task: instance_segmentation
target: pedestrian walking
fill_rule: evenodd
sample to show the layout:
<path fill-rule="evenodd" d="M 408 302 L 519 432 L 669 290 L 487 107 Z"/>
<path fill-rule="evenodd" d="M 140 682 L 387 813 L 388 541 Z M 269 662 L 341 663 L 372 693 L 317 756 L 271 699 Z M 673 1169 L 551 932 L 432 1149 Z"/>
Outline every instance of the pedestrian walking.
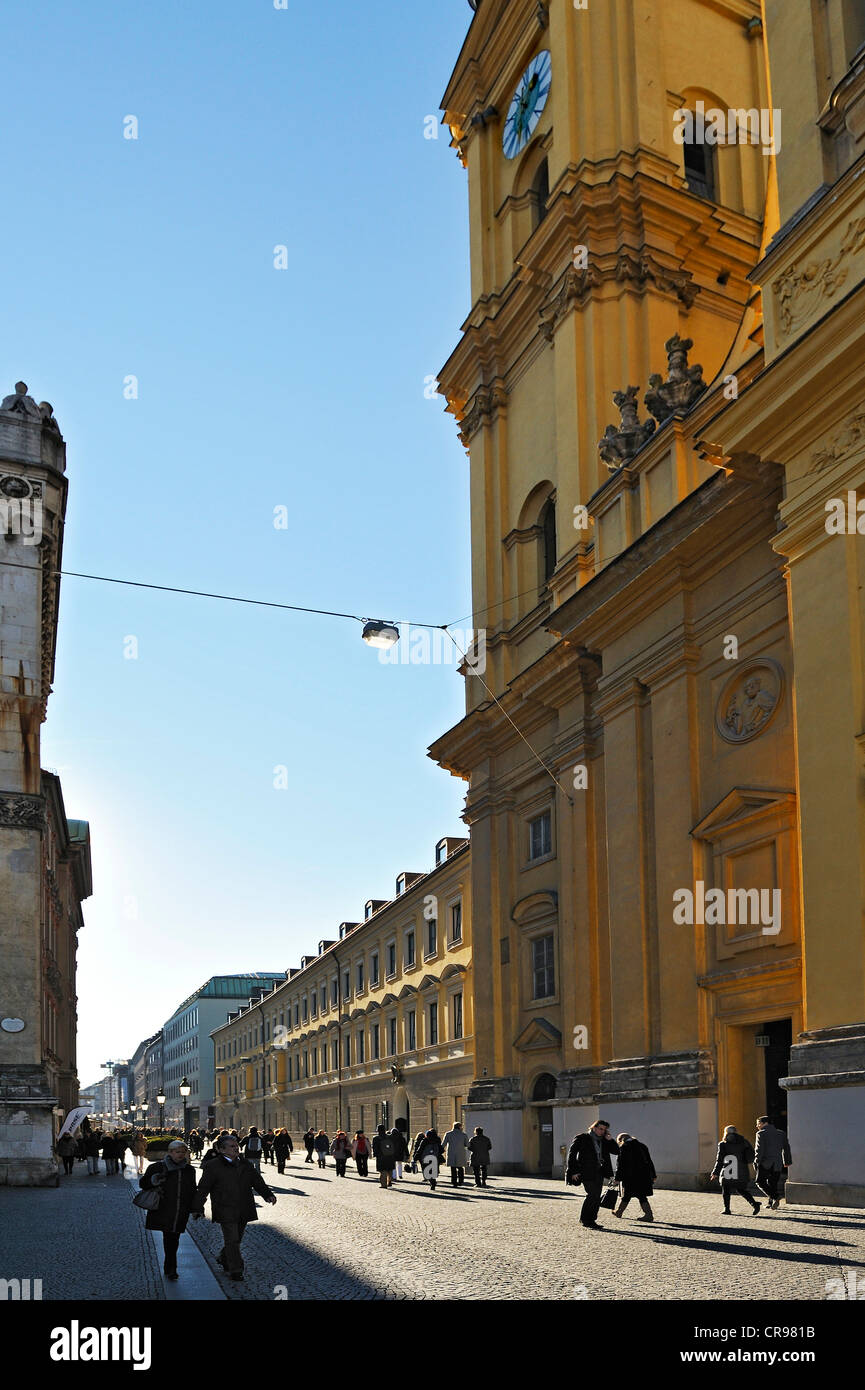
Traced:
<path fill-rule="evenodd" d="M 85 1135 L 82 1127 L 76 1139 L 76 1147 L 75 1158 L 77 1162 L 83 1162 L 86 1156 L 85 1151 Z"/>
<path fill-rule="evenodd" d="M 586 1193 L 580 1212 L 580 1222 L 586 1229 L 604 1229 L 597 1221 L 604 1179 L 613 1177 L 612 1155 L 618 1153 L 617 1145 L 609 1136 L 609 1123 L 599 1119 L 588 1130 L 575 1136 L 568 1152 L 565 1176 L 566 1183 L 570 1185 L 583 1185 Z"/>
<path fill-rule="evenodd" d="M 245 1150 L 245 1158 L 259 1171 L 263 1152 L 263 1144 L 261 1135 L 256 1127 L 252 1125 L 247 1135 L 239 1140 L 240 1149 Z"/>
<path fill-rule="evenodd" d="M 193 1129 L 190 1134 L 189 1139 L 189 1144 L 190 1152 L 193 1158 L 200 1158 L 204 1145 L 203 1135 L 197 1129 Z"/>
<path fill-rule="evenodd" d="M 143 1131 L 139 1131 L 135 1136 L 132 1143 L 132 1154 L 135 1159 L 137 1172 L 140 1176 L 143 1173 L 147 1151 L 147 1140 Z"/>
<path fill-rule="evenodd" d="M 443 1148 L 446 1152 L 446 1163 L 450 1169 L 452 1186 L 463 1185 L 465 1177 L 465 1169 L 468 1157 L 468 1139 L 459 1122 L 455 1121 L 451 1130 L 447 1131 L 442 1141 Z"/>
<path fill-rule="evenodd" d="M 117 1141 L 113 1134 L 107 1133 L 102 1136 L 101 1147 L 102 1156 L 105 1163 L 106 1175 L 114 1175 L 118 1173 L 117 1147 Z"/>
<path fill-rule="evenodd" d="M 57 1141 L 57 1152 L 63 1161 L 64 1175 L 71 1175 L 73 1171 L 76 1152 L 76 1141 L 68 1130 Z"/>
<path fill-rule="evenodd" d="M 370 1154 L 370 1144 L 363 1131 L 359 1130 L 355 1134 L 351 1144 L 351 1151 L 355 1162 L 358 1175 L 364 1178 L 368 1176 L 368 1162 Z"/>
<path fill-rule="evenodd" d="M 730 1200 L 732 1193 L 739 1193 L 751 1207 L 753 1216 L 761 1211 L 761 1204 L 755 1201 L 748 1190 L 750 1179 L 749 1165 L 754 1159 L 754 1150 L 744 1136 L 738 1133 L 734 1126 L 726 1126 L 723 1137 L 718 1146 L 715 1165 L 710 1176 L 714 1180 L 720 1179 L 725 1214 L 731 1215 Z"/>
<path fill-rule="evenodd" d="M 378 1124 L 377 1132 L 373 1139 L 372 1148 L 381 1187 L 386 1188 L 392 1187 L 393 1173 L 396 1163 L 397 1146 L 392 1133 L 386 1131 L 384 1124 Z"/>
<path fill-rule="evenodd" d="M 638 1199 L 643 1213 L 637 1221 L 653 1222 L 653 1212 L 648 1199 L 653 1193 L 653 1183 L 656 1178 L 656 1173 L 648 1148 L 628 1133 L 618 1134 L 616 1141 L 619 1151 L 616 1178 L 620 1188 L 620 1202 L 613 1214 L 620 1219 L 632 1199 Z"/>
<path fill-rule="evenodd" d="M 262 1140 L 264 1161 L 272 1164 L 274 1163 L 273 1148 L 275 1136 L 272 1127 L 262 1134 Z"/>
<path fill-rule="evenodd" d="M 101 1149 L 102 1137 L 99 1131 L 91 1129 L 84 1138 L 84 1145 L 88 1172 L 88 1176 L 98 1175 L 98 1166 Z"/>
<path fill-rule="evenodd" d="M 310 1127 L 302 1136 L 306 1151 L 305 1163 L 313 1163 L 313 1156 L 315 1136 L 314 1130 Z"/>
<path fill-rule="evenodd" d="M 314 1147 L 318 1160 L 318 1166 L 323 1169 L 326 1168 L 326 1157 L 330 1147 L 330 1141 L 324 1129 L 320 1129 L 314 1139 Z"/>
<path fill-rule="evenodd" d="M 129 1140 L 127 1134 L 122 1131 L 115 1133 L 115 1153 L 116 1165 L 115 1172 L 126 1172 L 126 1154 L 129 1144 Z"/>
<path fill-rule="evenodd" d="M 220 1135 L 216 1142 L 216 1155 L 203 1171 L 199 1179 L 193 1215 L 203 1216 L 205 1200 L 210 1196 L 212 1221 L 221 1225 L 224 1245 L 217 1261 L 235 1282 L 243 1279 L 244 1264 L 241 1252 L 241 1244 L 246 1225 L 258 1219 L 254 1193 L 258 1192 L 268 1203 L 276 1203 L 276 1196 L 265 1183 L 258 1168 L 241 1156 L 238 1139 L 231 1135 Z"/>
<path fill-rule="evenodd" d="M 395 1147 L 395 1161 L 394 1177 L 402 1180 L 404 1167 L 410 1160 L 410 1152 L 408 1142 L 404 1131 L 396 1125 L 388 1132 L 393 1139 Z"/>
<path fill-rule="evenodd" d="M 139 1183 L 141 1191 L 158 1190 L 160 1198 L 158 1206 L 147 1211 L 145 1226 L 149 1230 L 162 1232 L 164 1255 L 164 1273 L 167 1279 L 174 1281 L 178 1278 L 177 1255 L 180 1236 L 185 1229 L 196 1202 L 196 1177 L 190 1162 L 189 1149 L 183 1141 L 175 1140 L 169 1144 L 165 1159 L 149 1164 Z"/>
<path fill-rule="evenodd" d="M 282 1127 L 274 1134 L 273 1150 L 277 1165 L 279 1174 L 284 1174 L 286 1160 L 290 1158 L 293 1148 L 291 1138 L 286 1128 Z"/>
<path fill-rule="evenodd" d="M 475 1127 L 472 1138 L 468 1142 L 468 1147 L 472 1169 L 476 1186 L 487 1187 L 487 1175 L 492 1144 L 490 1140 L 484 1133 L 482 1127 Z"/>
<path fill-rule="evenodd" d="M 439 1174 L 440 1166 L 444 1160 L 444 1153 L 441 1141 L 435 1129 L 431 1127 L 425 1134 L 420 1145 L 415 1145 L 413 1159 L 420 1164 L 421 1170 L 425 1181 L 429 1183 L 431 1190 L 435 1190 Z"/>
<path fill-rule="evenodd" d="M 351 1153 L 351 1146 L 346 1132 L 339 1129 L 336 1133 L 330 1147 L 330 1152 L 335 1159 L 337 1177 L 344 1177 L 346 1173 L 346 1166 Z"/>
<path fill-rule="evenodd" d="M 787 1134 L 770 1123 L 769 1116 L 760 1116 L 757 1121 L 757 1129 L 754 1160 L 757 1171 L 756 1185 L 767 1196 L 769 1209 L 779 1209 L 779 1180 L 792 1163 L 792 1155 Z"/>

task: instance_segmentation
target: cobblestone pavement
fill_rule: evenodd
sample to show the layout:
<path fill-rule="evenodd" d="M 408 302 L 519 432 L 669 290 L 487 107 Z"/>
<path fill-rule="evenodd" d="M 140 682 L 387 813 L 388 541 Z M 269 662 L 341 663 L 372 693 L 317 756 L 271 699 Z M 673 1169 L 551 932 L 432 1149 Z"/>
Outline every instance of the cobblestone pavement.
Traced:
<path fill-rule="evenodd" d="M 720 1195 L 659 1191 L 653 1199 L 655 1224 L 636 1223 L 640 1207 L 633 1202 L 623 1220 L 601 1211 L 602 1232 L 583 1229 L 578 1220 L 582 1192 L 555 1181 L 527 1177 L 491 1178 L 488 1189 L 452 1189 L 447 1173 L 433 1193 L 418 1177 L 409 1175 L 384 1192 L 375 1177 L 337 1179 L 333 1167 L 322 1172 L 300 1160 L 291 1162 L 283 1178 L 267 1163 L 261 1170 L 280 1200 L 275 1207 L 259 1203 L 259 1220 L 248 1227 L 243 1244 L 247 1275 L 243 1283 L 229 1282 L 215 1263 L 222 1233 L 207 1220 L 191 1222 L 189 1230 L 208 1259 L 229 1298 L 251 1300 L 294 1299 L 647 1300 L 825 1300 L 827 1281 L 854 1270 L 865 1280 L 865 1210 L 785 1206 L 752 1218 L 742 1201 L 732 1217 L 723 1216 Z"/>
<path fill-rule="evenodd" d="M 61 1176 L 59 1188 L 0 1187 L 0 1278 L 42 1279 L 42 1300 L 164 1300 L 165 1292 L 154 1244 L 144 1227 L 145 1213 L 132 1205 L 132 1189 L 122 1176 L 106 1176 L 102 1162 L 98 1176 L 88 1177 L 85 1163 L 76 1163 L 72 1176 Z"/>

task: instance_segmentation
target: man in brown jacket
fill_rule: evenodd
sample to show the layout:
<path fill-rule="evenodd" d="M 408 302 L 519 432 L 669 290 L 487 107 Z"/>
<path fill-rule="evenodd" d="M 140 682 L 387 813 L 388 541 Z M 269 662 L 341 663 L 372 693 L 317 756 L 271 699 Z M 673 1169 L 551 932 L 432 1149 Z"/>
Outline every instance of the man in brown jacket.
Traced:
<path fill-rule="evenodd" d="M 234 1281 L 242 1280 L 244 1267 L 240 1247 L 246 1224 L 257 1219 L 254 1195 L 255 1190 L 269 1203 L 275 1204 L 277 1199 L 254 1166 L 240 1155 L 239 1143 L 234 1135 L 222 1134 L 216 1143 L 217 1155 L 204 1168 L 197 1187 L 194 1216 L 203 1216 L 205 1199 L 211 1197 L 211 1219 L 222 1226 L 224 1246 L 217 1260 Z"/>

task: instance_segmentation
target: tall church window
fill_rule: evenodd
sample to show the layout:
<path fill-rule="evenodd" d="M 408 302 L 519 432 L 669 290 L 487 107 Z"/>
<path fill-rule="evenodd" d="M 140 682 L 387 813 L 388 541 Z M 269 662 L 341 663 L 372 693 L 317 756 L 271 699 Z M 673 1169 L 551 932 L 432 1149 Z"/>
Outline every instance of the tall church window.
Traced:
<path fill-rule="evenodd" d="M 530 189 L 532 201 L 532 228 L 535 229 L 545 217 L 547 212 L 547 202 L 550 190 L 548 160 L 544 158 L 537 170 Z"/>
<path fill-rule="evenodd" d="M 551 498 L 545 506 L 540 520 L 541 530 L 541 553 L 542 575 L 543 584 L 547 584 L 555 571 L 556 563 L 556 530 L 555 503 Z"/>
<path fill-rule="evenodd" d="M 717 202 L 717 182 L 714 150 L 712 146 L 704 142 L 687 141 L 683 143 L 684 170 L 689 190 L 696 195 L 713 202 Z"/>

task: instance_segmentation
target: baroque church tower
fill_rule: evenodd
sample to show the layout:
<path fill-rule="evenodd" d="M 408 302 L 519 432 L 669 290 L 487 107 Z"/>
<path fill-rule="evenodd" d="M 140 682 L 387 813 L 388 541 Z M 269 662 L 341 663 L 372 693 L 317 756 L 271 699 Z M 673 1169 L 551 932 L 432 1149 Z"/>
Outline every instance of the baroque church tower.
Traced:
<path fill-rule="evenodd" d="M 441 104 L 468 181 L 472 304 L 458 345 L 439 377 L 470 460 L 474 624 L 486 631 L 486 675 L 466 674 L 467 716 L 432 746 L 431 757 L 468 783 L 465 818 L 471 828 L 476 1070 L 466 1121 L 484 1125 L 502 1169 L 561 1173 L 563 1147 L 598 1115 L 649 1142 L 662 1183 L 693 1187 L 710 1168 L 720 1128 L 729 1123 L 748 1133 L 761 1113 L 786 1127 L 794 1044 L 807 1026 L 803 973 L 803 878 L 789 574 L 778 540 L 787 462 L 781 452 L 725 438 L 766 367 L 763 266 L 779 226 L 779 180 L 782 133 L 816 159 L 812 129 L 828 92 L 824 51 L 807 24 L 793 49 L 778 6 L 768 6 L 780 51 L 812 103 L 796 124 L 770 95 L 764 13 L 754 0 L 480 0 Z M 851 6 L 831 0 L 837 77 L 858 48 Z M 845 127 L 845 159 L 858 157 Z"/>

